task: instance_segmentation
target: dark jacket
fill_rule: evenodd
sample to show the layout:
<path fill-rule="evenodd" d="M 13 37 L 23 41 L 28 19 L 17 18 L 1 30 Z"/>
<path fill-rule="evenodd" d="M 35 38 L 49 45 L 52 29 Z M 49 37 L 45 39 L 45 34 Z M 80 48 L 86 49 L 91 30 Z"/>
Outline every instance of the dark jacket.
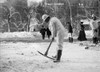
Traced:
<path fill-rule="evenodd" d="M 81 27 L 78 38 L 79 41 L 83 41 L 87 40 L 86 35 L 84 29 L 84 25 L 82 23 L 80 26 L 80 29 Z"/>

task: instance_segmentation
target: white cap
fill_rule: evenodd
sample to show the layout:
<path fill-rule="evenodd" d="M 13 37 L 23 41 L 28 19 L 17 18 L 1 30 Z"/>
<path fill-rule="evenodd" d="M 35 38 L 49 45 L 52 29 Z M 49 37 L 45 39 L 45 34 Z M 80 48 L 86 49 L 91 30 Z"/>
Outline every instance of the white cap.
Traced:
<path fill-rule="evenodd" d="M 46 14 L 42 15 L 43 22 L 44 21 L 50 16 Z"/>

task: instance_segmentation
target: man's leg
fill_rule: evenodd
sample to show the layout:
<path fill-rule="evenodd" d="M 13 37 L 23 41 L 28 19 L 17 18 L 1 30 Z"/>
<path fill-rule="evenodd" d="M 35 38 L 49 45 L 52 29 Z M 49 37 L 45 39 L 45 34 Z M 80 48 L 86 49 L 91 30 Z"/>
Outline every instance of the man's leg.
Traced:
<path fill-rule="evenodd" d="M 68 38 L 70 43 L 74 42 L 73 41 L 72 33 L 70 33 L 68 34 L 69 38 Z"/>
<path fill-rule="evenodd" d="M 70 40 L 71 44 L 73 41 L 73 37 L 71 32 L 71 36 Z"/>
<path fill-rule="evenodd" d="M 56 60 L 55 58 L 54 62 L 60 62 L 60 61 L 62 54 L 63 44 L 64 36 L 62 35 L 60 36 L 58 36 L 57 40 L 58 48 L 57 46 L 57 51 Z"/>
<path fill-rule="evenodd" d="M 53 61 L 55 62 L 60 62 L 61 57 L 62 53 L 62 50 L 58 50 L 57 53 L 56 60 Z"/>

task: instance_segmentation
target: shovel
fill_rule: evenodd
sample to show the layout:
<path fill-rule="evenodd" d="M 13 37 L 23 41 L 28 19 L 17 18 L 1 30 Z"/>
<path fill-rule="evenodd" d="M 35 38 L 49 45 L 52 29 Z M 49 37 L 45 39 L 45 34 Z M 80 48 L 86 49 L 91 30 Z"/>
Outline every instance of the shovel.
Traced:
<path fill-rule="evenodd" d="M 53 41 L 53 39 L 52 39 L 45 53 L 44 54 L 39 51 L 37 52 L 45 56 L 47 56 L 48 52 Z"/>

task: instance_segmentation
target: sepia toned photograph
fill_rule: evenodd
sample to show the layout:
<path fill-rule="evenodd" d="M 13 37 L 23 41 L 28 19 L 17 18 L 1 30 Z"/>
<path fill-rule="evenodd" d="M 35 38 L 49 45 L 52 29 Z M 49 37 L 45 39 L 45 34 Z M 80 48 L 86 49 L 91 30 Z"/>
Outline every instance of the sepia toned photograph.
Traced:
<path fill-rule="evenodd" d="M 100 72 L 100 0 L 0 0 L 0 72 Z"/>

